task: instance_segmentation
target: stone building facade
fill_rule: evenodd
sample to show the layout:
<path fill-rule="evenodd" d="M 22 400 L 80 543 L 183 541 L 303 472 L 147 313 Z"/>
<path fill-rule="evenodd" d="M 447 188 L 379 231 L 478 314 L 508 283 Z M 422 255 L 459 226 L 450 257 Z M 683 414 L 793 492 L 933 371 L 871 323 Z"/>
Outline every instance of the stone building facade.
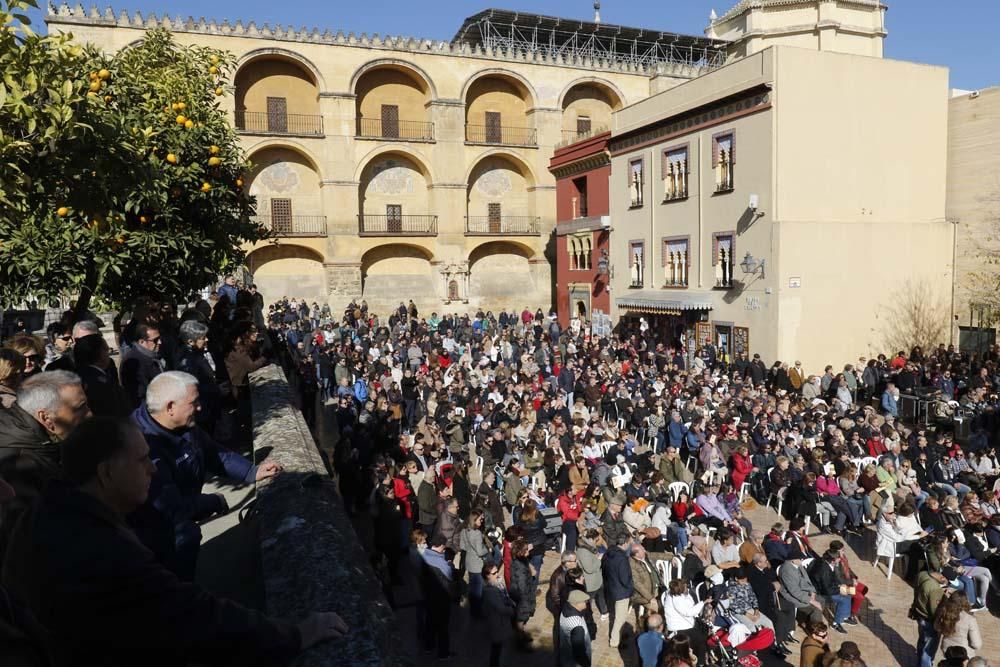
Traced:
<path fill-rule="evenodd" d="M 662 41 L 683 39 L 687 50 L 656 44 L 654 56 L 639 60 L 629 54 L 576 48 L 556 53 L 540 44 L 495 43 L 487 39 L 490 22 L 550 21 L 554 31 L 563 29 L 557 20 L 488 10 L 468 19 L 452 42 L 301 30 L 89 10 L 64 5 L 49 11 L 49 30 L 71 32 L 75 38 L 114 52 L 140 39 L 146 30 L 163 25 L 181 42 L 225 49 L 238 56 L 238 67 L 224 102 L 255 168 L 248 181 L 262 220 L 275 230 L 279 242 L 260 245 L 249 253 L 248 267 L 267 298 L 296 295 L 328 302 L 337 309 L 353 298 L 365 298 L 373 309 L 383 310 L 411 297 L 424 312 L 471 308 L 549 308 L 553 299 L 552 232 L 555 222 L 555 180 L 547 167 L 555 146 L 566 139 L 611 125 L 612 113 L 657 91 L 697 77 L 723 58 L 722 43 L 700 37 L 661 35 Z M 595 35 L 618 27 L 588 24 Z"/>

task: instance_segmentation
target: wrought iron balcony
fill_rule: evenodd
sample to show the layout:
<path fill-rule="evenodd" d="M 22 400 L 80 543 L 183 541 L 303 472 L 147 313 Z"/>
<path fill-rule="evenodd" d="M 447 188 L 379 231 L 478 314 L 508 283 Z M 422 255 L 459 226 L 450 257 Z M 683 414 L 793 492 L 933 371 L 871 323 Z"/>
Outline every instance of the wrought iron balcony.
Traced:
<path fill-rule="evenodd" d="M 466 124 L 466 141 L 470 143 L 512 146 L 537 147 L 536 129 L 527 127 L 516 127 L 497 125 L 480 125 Z"/>
<path fill-rule="evenodd" d="M 285 216 L 257 215 L 254 220 L 279 237 L 323 237 L 327 236 L 326 216 L 318 215 L 299 215 Z"/>
<path fill-rule="evenodd" d="M 395 215 L 359 214 L 359 236 L 437 236 L 437 215 Z"/>
<path fill-rule="evenodd" d="M 375 139 L 400 141 L 434 141 L 434 124 L 430 122 L 396 120 L 388 121 L 377 118 L 358 118 L 356 137 L 366 139 Z"/>
<path fill-rule="evenodd" d="M 235 111 L 236 129 L 241 132 L 256 134 L 286 135 L 295 136 L 323 136 L 323 120 L 321 115 L 287 114 L 261 112 Z"/>
<path fill-rule="evenodd" d="M 504 215 L 499 217 L 487 216 L 466 216 L 466 235 L 538 235 L 540 231 L 540 218 L 535 216 L 510 216 Z"/>

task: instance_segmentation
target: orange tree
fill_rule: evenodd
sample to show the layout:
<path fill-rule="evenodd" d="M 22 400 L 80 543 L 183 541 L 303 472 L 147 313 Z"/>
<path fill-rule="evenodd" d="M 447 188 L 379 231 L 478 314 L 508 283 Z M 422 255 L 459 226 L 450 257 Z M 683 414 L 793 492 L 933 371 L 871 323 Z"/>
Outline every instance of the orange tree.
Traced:
<path fill-rule="evenodd" d="M 242 177 L 249 167 L 220 102 L 235 60 L 227 53 L 203 47 L 179 46 L 165 30 L 149 31 L 141 42 L 112 55 L 76 43 L 67 35 L 40 36 L 32 32 L 20 12 L 34 5 L 34 0 L 0 0 L 0 72 L 4 73 L 0 88 L 0 300 L 9 301 L 29 295 L 79 294 L 77 310 L 85 309 L 94 295 L 116 304 L 142 292 L 181 298 L 243 260 L 242 244 L 266 238 L 267 232 L 253 221 L 254 201 L 244 191 Z"/>

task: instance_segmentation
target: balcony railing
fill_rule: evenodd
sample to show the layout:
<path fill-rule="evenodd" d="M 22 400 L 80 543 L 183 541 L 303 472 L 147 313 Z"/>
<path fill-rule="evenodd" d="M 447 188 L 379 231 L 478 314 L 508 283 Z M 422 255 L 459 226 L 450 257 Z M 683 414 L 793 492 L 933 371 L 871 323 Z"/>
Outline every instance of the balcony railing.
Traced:
<path fill-rule="evenodd" d="M 496 145 L 533 147 L 537 146 L 536 133 L 535 128 L 522 127 L 466 124 L 466 141 L 472 143 Z"/>
<path fill-rule="evenodd" d="M 302 136 L 323 136 L 323 127 L 322 116 L 318 115 L 292 114 L 271 114 L 264 112 L 236 111 L 235 115 L 236 127 L 238 131 L 251 133 Z"/>
<path fill-rule="evenodd" d="M 360 138 L 373 139 L 413 141 L 434 141 L 434 124 L 430 122 L 410 121 L 385 121 L 381 119 L 365 118 L 358 118 L 357 123 L 357 131 L 356 136 Z"/>
<path fill-rule="evenodd" d="M 254 219 L 260 224 L 280 237 L 327 237 L 326 217 L 321 215 L 302 215 L 282 216 L 260 215 Z"/>
<path fill-rule="evenodd" d="M 437 234 L 437 215 L 385 215 L 359 214 L 359 236 L 433 236 Z"/>
<path fill-rule="evenodd" d="M 533 216 L 504 216 L 498 218 L 489 216 L 466 216 L 466 235 L 538 235 L 540 231 L 540 218 Z"/>

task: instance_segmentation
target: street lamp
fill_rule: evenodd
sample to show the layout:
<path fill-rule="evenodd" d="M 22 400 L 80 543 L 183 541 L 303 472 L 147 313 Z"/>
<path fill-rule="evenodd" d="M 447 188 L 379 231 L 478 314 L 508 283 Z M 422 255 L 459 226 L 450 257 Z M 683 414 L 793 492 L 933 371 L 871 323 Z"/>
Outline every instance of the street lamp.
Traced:
<path fill-rule="evenodd" d="M 743 260 L 740 264 L 741 269 L 745 275 L 754 275 L 759 271 L 762 278 L 765 276 L 765 260 L 761 259 L 759 262 L 754 258 L 750 252 L 747 252 Z"/>

